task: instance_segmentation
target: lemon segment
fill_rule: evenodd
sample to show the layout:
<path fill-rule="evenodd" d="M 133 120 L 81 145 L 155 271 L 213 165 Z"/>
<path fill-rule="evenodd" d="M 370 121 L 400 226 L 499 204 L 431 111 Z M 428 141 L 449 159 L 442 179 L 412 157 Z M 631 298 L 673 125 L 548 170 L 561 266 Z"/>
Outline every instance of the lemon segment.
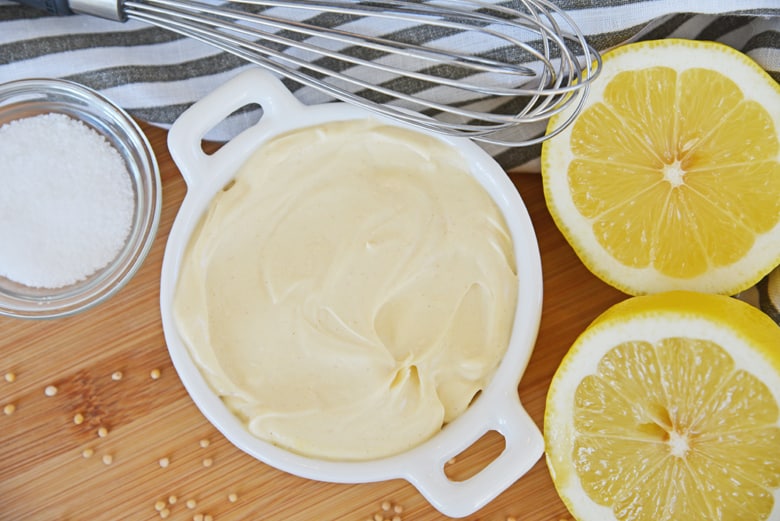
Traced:
<path fill-rule="evenodd" d="M 606 282 L 630 294 L 646 294 L 676 289 L 733 294 L 752 286 L 780 262 L 780 86 L 746 56 L 720 43 L 673 40 L 634 43 L 604 54 L 602 75 L 594 80 L 584 108 L 570 127 L 543 143 L 542 168 L 547 204 L 557 225 L 587 267 Z M 549 122 L 553 129 L 566 112 Z"/>
<path fill-rule="evenodd" d="M 767 316 L 744 302 L 723 296 L 677 291 L 631 298 L 609 309 L 587 328 L 570 349 L 553 378 L 547 398 L 544 427 L 548 468 L 561 498 L 579 521 L 780 520 L 780 328 Z"/>

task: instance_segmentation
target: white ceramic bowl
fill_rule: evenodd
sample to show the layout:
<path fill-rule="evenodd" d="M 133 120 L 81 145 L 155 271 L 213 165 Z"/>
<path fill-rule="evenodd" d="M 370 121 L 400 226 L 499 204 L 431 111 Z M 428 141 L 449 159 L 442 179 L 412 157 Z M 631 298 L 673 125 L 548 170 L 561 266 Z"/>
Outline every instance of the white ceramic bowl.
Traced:
<path fill-rule="evenodd" d="M 188 191 L 173 225 L 166 248 L 161 275 L 161 310 L 164 333 L 172 361 L 187 391 L 206 418 L 237 447 L 269 465 L 298 476 L 329 482 L 358 483 L 402 478 L 412 483 L 436 509 L 451 517 L 464 517 L 484 506 L 528 471 L 543 454 L 543 441 L 539 430 L 520 404 L 517 388 L 535 343 L 541 313 L 542 293 L 541 265 L 535 233 L 525 207 L 516 189 L 499 165 L 477 145 L 461 138 L 439 137 L 462 155 L 475 177 L 493 198 L 503 213 L 513 238 L 519 281 L 519 294 L 510 345 L 489 385 L 463 414 L 428 441 L 402 454 L 372 461 L 350 462 L 327 461 L 301 456 L 261 440 L 252 435 L 211 389 L 192 360 L 178 333 L 172 312 L 173 300 L 181 259 L 194 228 L 213 197 L 232 177 L 247 158 L 258 146 L 277 135 L 291 130 L 334 121 L 374 117 L 362 110 L 342 103 L 304 106 L 276 79 L 259 69 L 251 69 L 234 78 L 194 105 L 173 124 L 169 134 L 169 149 L 188 186 Z M 498 431 L 505 439 L 505 450 L 478 474 L 464 481 L 452 481 L 445 475 L 444 465 L 490 431 Z M 232 139 L 211 156 L 203 152 L 201 144 L 206 133 L 239 108 L 259 103 L 264 112 L 259 122 Z"/>

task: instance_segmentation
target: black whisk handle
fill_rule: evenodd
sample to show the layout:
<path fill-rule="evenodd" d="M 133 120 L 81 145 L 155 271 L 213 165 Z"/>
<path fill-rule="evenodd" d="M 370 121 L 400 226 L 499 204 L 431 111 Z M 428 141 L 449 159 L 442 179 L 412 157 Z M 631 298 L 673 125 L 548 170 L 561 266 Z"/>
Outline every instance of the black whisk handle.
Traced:
<path fill-rule="evenodd" d="M 126 17 L 123 11 L 123 0 L 14 0 L 20 3 L 33 7 L 50 14 L 62 16 L 76 14 L 86 14 L 96 16 L 110 20 L 120 21 L 124 22 Z"/>
<path fill-rule="evenodd" d="M 17 2 L 37 9 L 53 15 L 57 15 L 61 16 L 74 14 L 70 7 L 69 0 L 17 0 Z"/>

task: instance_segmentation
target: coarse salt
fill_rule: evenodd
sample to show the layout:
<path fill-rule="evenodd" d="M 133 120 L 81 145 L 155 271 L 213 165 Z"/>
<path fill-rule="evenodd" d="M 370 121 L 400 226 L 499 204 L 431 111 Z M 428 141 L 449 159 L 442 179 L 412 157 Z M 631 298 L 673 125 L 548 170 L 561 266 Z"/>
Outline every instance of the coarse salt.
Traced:
<path fill-rule="evenodd" d="M 0 170 L 0 207 L 3 211 L 0 218 L 0 275 L 29 287 L 56 288 L 67 286 L 85 279 L 110 263 L 124 246 L 130 230 L 135 208 L 135 200 L 130 177 L 122 157 L 106 138 L 82 122 L 64 114 L 49 113 L 15 120 L 0 126 L 0 156 L 3 166 Z"/>

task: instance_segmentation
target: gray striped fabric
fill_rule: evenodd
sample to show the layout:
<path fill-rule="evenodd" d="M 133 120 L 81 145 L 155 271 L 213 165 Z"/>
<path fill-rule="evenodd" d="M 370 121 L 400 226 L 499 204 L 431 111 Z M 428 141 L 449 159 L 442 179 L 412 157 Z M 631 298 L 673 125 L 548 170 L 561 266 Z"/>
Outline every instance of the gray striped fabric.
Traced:
<path fill-rule="evenodd" d="M 164 127 L 172 123 L 184 109 L 221 83 L 250 65 L 238 58 L 168 31 L 136 22 L 118 23 L 87 16 L 51 17 L 27 7 L 0 0 L 0 82 L 40 76 L 66 78 L 95 88 L 142 120 Z M 604 50 L 628 41 L 674 37 L 720 41 L 746 52 L 780 82 L 780 0 L 639 0 L 556 0 L 556 4 L 567 11 L 597 49 Z M 537 171 L 539 146 L 512 148 L 483 145 L 506 170 Z M 236 117 L 216 129 L 209 137 L 218 140 L 228 139 L 257 116 L 247 115 Z M 288 87 L 305 103 L 327 102 L 330 98 L 310 88 L 286 81 Z M 526 129 L 530 135 L 541 134 L 544 124 Z M 337 26 L 341 20 L 332 17 L 330 24 Z"/>

